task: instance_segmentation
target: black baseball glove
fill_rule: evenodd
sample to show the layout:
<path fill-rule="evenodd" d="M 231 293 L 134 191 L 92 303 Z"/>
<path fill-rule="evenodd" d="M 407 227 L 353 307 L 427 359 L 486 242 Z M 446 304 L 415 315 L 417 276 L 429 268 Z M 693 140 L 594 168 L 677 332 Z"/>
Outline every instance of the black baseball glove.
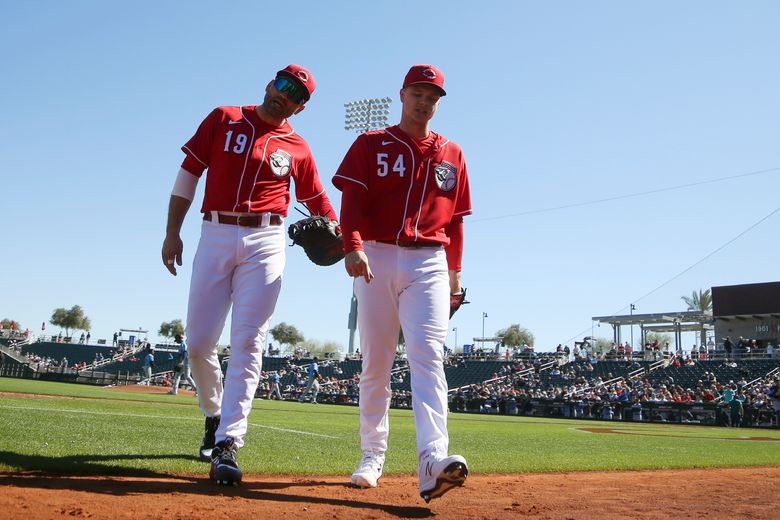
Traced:
<path fill-rule="evenodd" d="M 332 265 L 341 260 L 345 255 L 343 247 L 342 235 L 338 229 L 338 223 L 324 216 L 311 216 L 289 225 L 288 234 L 294 244 L 301 245 L 309 259 L 317 265 L 326 266 Z"/>
<path fill-rule="evenodd" d="M 466 288 L 461 288 L 461 292 L 456 294 L 450 294 L 450 318 L 454 315 L 457 310 L 464 304 L 471 303 L 465 299 L 466 295 Z"/>

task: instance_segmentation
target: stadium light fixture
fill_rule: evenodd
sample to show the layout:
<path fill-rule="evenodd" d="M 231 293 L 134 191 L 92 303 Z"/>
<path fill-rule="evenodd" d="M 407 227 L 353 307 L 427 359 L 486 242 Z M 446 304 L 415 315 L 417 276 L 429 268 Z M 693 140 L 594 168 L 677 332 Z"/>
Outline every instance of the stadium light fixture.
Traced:
<path fill-rule="evenodd" d="M 360 100 L 352 101 L 344 104 L 345 109 L 345 130 L 360 133 L 387 127 L 388 125 L 389 108 L 392 101 L 390 98 L 367 98 Z"/>

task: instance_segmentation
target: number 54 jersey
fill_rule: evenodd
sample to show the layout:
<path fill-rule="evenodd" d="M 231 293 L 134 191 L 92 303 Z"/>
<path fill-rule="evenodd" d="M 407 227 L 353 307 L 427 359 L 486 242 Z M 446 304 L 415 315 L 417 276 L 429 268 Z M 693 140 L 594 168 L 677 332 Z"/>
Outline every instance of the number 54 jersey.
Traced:
<path fill-rule="evenodd" d="M 296 199 L 317 213 L 336 218 L 321 184 L 313 157 L 306 141 L 296 133 L 286 120 L 279 128 L 272 126 L 260 119 L 253 106 L 223 106 L 215 109 L 205 118 L 194 135 L 182 148 L 187 156 L 181 167 L 199 177 L 208 167 L 205 194 L 201 211 L 223 211 L 247 213 L 270 212 L 286 216 L 290 200 L 290 179 L 295 179 Z"/>
<path fill-rule="evenodd" d="M 446 247 L 450 241 L 444 229 L 453 221 L 472 212 L 467 168 L 461 148 L 453 142 L 433 132 L 426 138 L 417 140 L 410 137 L 396 125 L 385 129 L 366 133 L 358 137 L 344 158 L 333 179 L 333 184 L 342 191 L 351 184 L 366 192 L 361 202 L 363 213 L 358 231 L 363 240 L 439 242 Z"/>

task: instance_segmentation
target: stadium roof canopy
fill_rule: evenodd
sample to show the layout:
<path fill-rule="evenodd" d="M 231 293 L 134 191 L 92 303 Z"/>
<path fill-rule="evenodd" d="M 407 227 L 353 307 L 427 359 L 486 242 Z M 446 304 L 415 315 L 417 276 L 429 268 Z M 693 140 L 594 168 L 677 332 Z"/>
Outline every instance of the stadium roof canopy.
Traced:
<path fill-rule="evenodd" d="M 706 313 L 699 311 L 679 311 L 672 312 L 645 314 L 614 315 L 608 316 L 593 317 L 592 320 L 602 323 L 607 323 L 614 326 L 631 325 L 639 325 L 672 324 L 676 323 L 680 324 L 689 323 L 707 324 L 711 322 L 713 318 L 711 313 Z"/>
<path fill-rule="evenodd" d="M 615 343 L 621 343 L 621 327 L 639 325 L 641 330 L 641 340 L 644 344 L 646 332 L 673 332 L 676 346 L 682 344 L 681 332 L 688 331 L 701 332 L 712 328 L 713 317 L 711 313 L 699 311 L 677 311 L 671 312 L 644 314 L 617 315 L 593 317 L 592 320 L 611 325 L 613 329 L 613 339 Z"/>

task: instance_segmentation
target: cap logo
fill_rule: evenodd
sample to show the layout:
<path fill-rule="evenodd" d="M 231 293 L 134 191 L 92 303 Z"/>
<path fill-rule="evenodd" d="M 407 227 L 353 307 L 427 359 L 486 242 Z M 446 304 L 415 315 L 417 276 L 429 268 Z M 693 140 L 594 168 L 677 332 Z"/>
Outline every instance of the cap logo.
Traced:
<path fill-rule="evenodd" d="M 304 82 L 308 82 L 309 78 L 308 74 L 304 71 L 300 70 L 296 71 L 295 75 Z"/>
<path fill-rule="evenodd" d="M 436 75 L 435 71 L 429 68 L 426 68 L 420 73 L 424 76 L 429 79 L 435 79 Z"/>

